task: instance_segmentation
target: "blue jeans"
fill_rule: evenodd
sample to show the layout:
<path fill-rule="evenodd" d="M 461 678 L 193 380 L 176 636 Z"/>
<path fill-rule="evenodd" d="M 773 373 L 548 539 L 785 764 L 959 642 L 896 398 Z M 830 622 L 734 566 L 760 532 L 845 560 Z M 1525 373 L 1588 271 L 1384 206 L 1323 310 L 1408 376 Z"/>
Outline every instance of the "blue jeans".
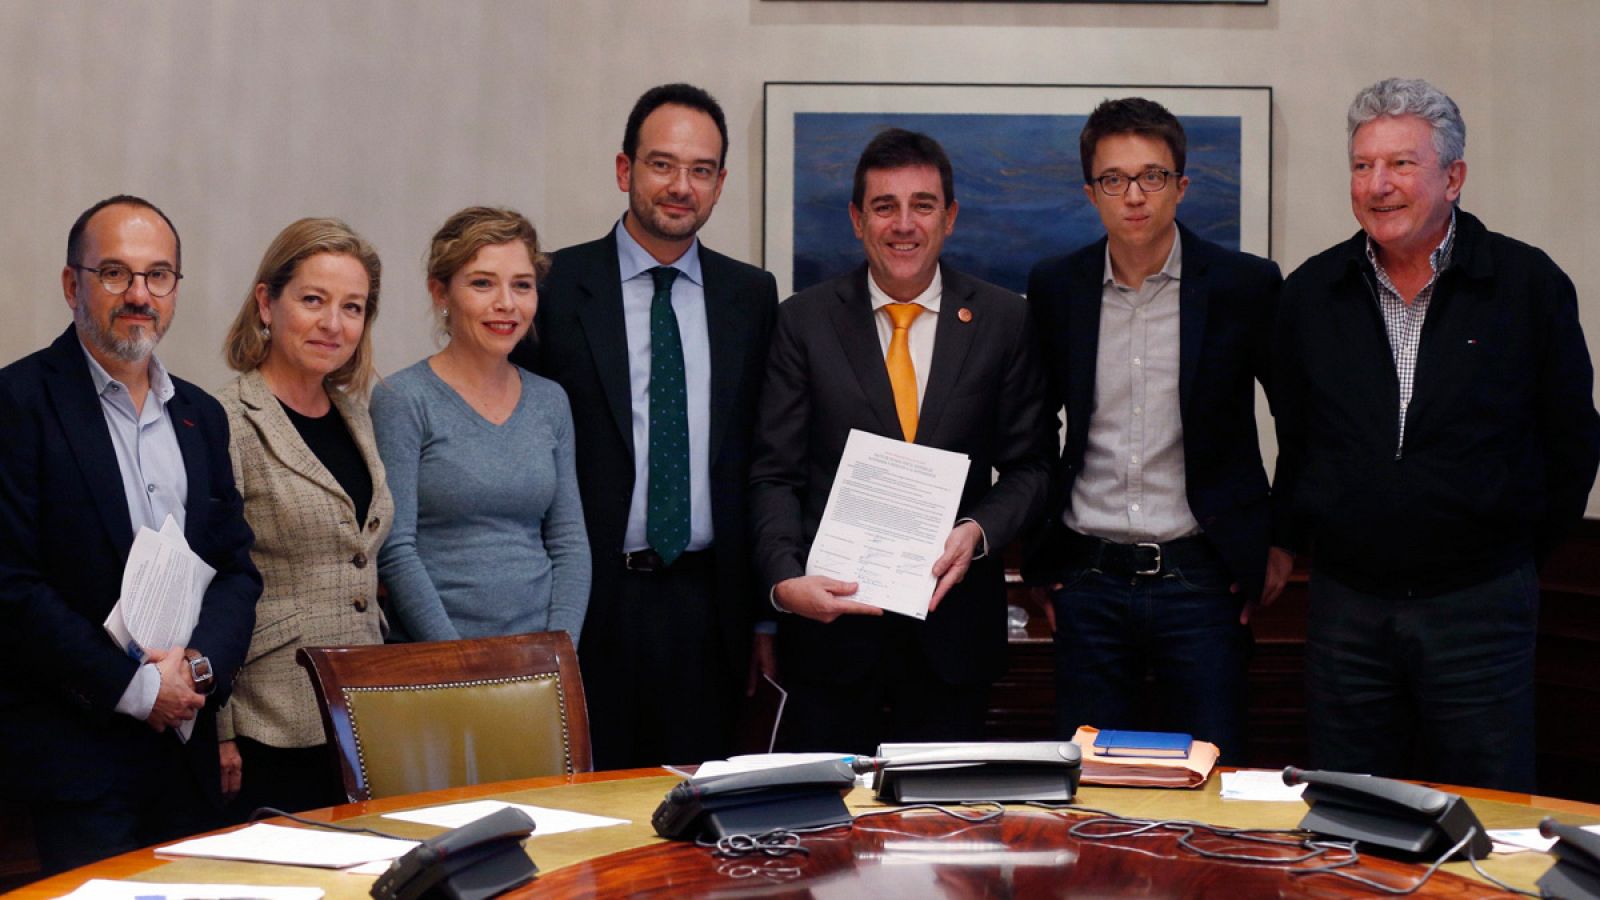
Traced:
<path fill-rule="evenodd" d="M 1307 714 L 1312 764 L 1321 768 L 1523 792 L 1535 789 L 1534 666 L 1540 588 L 1532 561 L 1512 571 L 1475 586 L 1427 598 L 1383 597 L 1355 590 L 1314 569 L 1311 577 L 1306 656 Z"/>
<path fill-rule="evenodd" d="M 1183 732 L 1218 745 L 1226 763 L 1244 763 L 1244 698 L 1251 639 L 1248 627 L 1238 623 L 1243 599 L 1230 591 L 1232 579 L 1219 559 L 1156 576 L 1113 576 L 1094 570 L 1072 571 L 1054 597 L 1058 729 L 1067 738 L 1082 724 L 1102 728 L 1135 728 Z M 1146 691 L 1146 673 L 1154 678 L 1156 720 L 1137 721 L 1140 695 Z"/>

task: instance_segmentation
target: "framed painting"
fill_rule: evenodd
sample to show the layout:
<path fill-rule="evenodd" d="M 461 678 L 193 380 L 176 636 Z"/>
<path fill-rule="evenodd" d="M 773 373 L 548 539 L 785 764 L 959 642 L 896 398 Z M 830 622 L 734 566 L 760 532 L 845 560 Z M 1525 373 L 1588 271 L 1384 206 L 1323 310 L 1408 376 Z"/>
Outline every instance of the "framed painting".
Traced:
<path fill-rule="evenodd" d="M 1104 99 L 1139 95 L 1162 103 L 1183 122 L 1188 142 L 1185 172 L 1191 181 L 1178 218 L 1201 236 L 1230 248 L 1270 256 L 1271 166 L 1271 88 L 1260 87 L 1089 85 L 990 85 L 767 82 L 764 93 L 763 259 L 784 296 L 855 267 L 865 258 L 848 217 L 855 162 L 866 143 L 883 128 L 900 127 L 933 135 L 951 157 L 960 212 L 955 230 L 944 246 L 944 259 L 961 271 L 1021 293 L 1033 263 L 1098 240 L 1104 233 L 1097 214 L 1084 196 L 1077 138 L 1090 112 Z"/>

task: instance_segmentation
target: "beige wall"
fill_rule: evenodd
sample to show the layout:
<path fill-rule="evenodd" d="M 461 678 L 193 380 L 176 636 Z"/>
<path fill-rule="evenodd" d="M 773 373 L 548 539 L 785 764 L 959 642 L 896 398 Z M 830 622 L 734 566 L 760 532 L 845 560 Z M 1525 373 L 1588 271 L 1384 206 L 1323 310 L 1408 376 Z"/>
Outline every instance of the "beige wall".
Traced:
<path fill-rule="evenodd" d="M 734 134 L 729 179 L 706 242 L 759 262 L 761 93 L 768 80 L 1270 85 L 1274 88 L 1273 253 L 1286 270 L 1355 230 L 1346 195 L 1342 110 L 1358 88 L 1388 74 L 1427 77 L 1458 99 L 1468 123 L 1466 206 L 1496 228 L 1543 247 L 1577 282 L 1591 348 L 1600 348 L 1600 273 L 1585 264 L 1600 246 L 1600 183 L 1589 157 L 1600 142 L 1600 109 L 1590 94 L 1600 75 L 1591 46 L 1600 29 L 1600 4 L 1587 0 L 1272 0 L 1267 7 L 1074 4 L 775 2 L 771 0 L 384 0 L 116 3 L 8 0 L 0 10 L 0 195 L 0 305 L 12 314 L 0 332 L 0 361 L 8 361 L 50 340 L 68 320 L 56 286 L 66 228 L 80 208 L 116 190 L 146 193 L 172 213 L 188 240 L 180 322 L 161 351 L 174 369 L 212 387 L 226 379 L 216 348 L 264 245 L 278 228 L 300 214 L 342 214 L 377 243 L 388 266 L 379 365 L 388 372 L 429 352 L 419 260 L 428 234 L 448 212 L 473 201 L 510 204 L 530 213 L 554 247 L 601 235 L 623 208 L 611 170 L 627 108 L 642 89 L 670 79 L 702 83 L 724 102 Z"/>

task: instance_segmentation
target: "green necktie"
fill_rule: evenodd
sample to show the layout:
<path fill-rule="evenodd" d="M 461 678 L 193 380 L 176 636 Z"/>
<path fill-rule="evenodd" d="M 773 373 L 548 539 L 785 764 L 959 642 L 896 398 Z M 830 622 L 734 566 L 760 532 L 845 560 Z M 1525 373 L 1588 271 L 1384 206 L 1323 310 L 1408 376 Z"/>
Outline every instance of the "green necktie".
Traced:
<path fill-rule="evenodd" d="M 650 322 L 651 356 L 649 391 L 648 484 L 646 537 L 649 544 L 667 565 L 676 560 L 688 545 L 690 534 L 689 450 L 684 359 L 678 324 L 672 305 L 672 285 L 679 271 L 670 267 L 655 267 L 650 270 L 654 285 Z"/>

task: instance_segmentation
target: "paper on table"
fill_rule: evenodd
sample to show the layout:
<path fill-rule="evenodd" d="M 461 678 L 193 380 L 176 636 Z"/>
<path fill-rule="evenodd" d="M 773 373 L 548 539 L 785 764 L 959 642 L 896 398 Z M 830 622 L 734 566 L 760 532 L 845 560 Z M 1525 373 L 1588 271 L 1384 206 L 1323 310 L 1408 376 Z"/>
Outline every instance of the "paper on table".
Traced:
<path fill-rule="evenodd" d="M 1278 802 L 1297 802 L 1301 800 L 1305 784 L 1291 785 L 1284 784 L 1281 770 L 1241 770 L 1221 773 L 1220 796 L 1225 799 Z"/>
<path fill-rule="evenodd" d="M 325 894 L 322 888 L 225 884 L 193 884 L 140 882 L 100 879 L 92 879 L 64 896 L 60 900 L 142 900 L 146 898 L 196 900 L 225 900 L 229 898 L 249 897 L 264 900 L 320 900 Z"/>
<path fill-rule="evenodd" d="M 858 583 L 859 589 L 850 599 L 923 620 L 937 582 L 931 573 L 954 524 L 970 461 L 965 455 L 900 441 L 851 429 L 807 562 L 806 575 L 822 575 Z"/>
<path fill-rule="evenodd" d="M 64 896 L 60 900 L 140 900 L 144 898 L 182 898 L 186 900 L 224 900 L 228 898 L 250 897 L 265 900 L 320 900 L 325 894 L 322 888 L 225 884 L 193 884 L 140 882 L 100 879 L 92 879 Z"/>
<path fill-rule="evenodd" d="M 495 800 L 481 800 L 468 802 L 408 810 L 383 815 L 388 818 L 448 828 L 460 827 L 506 807 L 514 807 L 526 813 L 535 823 L 534 838 L 550 834 L 627 824 L 629 820 Z"/>
<path fill-rule="evenodd" d="M 343 868 L 371 861 L 397 858 L 416 846 L 419 842 L 307 828 L 292 828 L 268 824 L 255 824 L 240 830 L 183 841 L 155 849 L 160 855 L 224 859 L 330 868 Z"/>
<path fill-rule="evenodd" d="M 812 752 L 792 753 L 741 754 L 725 760 L 708 761 L 700 765 L 692 777 L 701 778 L 786 767 L 810 763 L 854 758 L 852 754 L 823 752 Z M 868 775 L 857 775 L 857 786 L 867 786 Z"/>
<path fill-rule="evenodd" d="M 121 584 L 121 596 L 103 624 L 115 642 L 135 660 L 144 661 L 146 648 L 164 650 L 174 646 L 187 646 L 199 616 L 205 592 L 216 571 L 191 550 L 173 516 L 168 514 L 159 532 L 141 526 L 130 549 Z M 179 725 L 181 739 L 187 740 L 195 725 L 192 719 Z"/>
<path fill-rule="evenodd" d="M 1489 829 L 1488 834 L 1493 842 L 1493 852 L 1505 854 L 1519 853 L 1532 850 L 1546 853 L 1556 842 L 1558 838 L 1545 838 L 1536 827 L 1516 829 Z M 1584 831 L 1600 834 L 1600 825 L 1583 826 Z"/>

